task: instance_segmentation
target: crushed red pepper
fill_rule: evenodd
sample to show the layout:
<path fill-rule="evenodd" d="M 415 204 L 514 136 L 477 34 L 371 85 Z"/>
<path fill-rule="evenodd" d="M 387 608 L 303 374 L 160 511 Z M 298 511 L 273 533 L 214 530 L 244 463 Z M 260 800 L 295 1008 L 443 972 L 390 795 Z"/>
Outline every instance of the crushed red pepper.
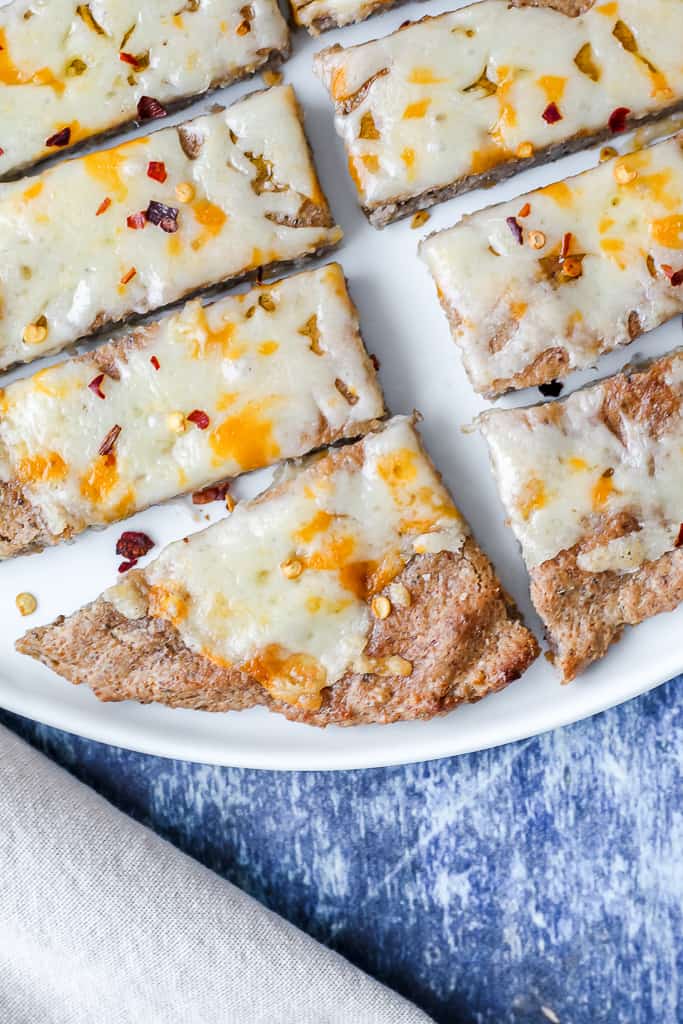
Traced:
<path fill-rule="evenodd" d="M 63 128 L 48 138 L 45 142 L 45 147 L 62 147 L 69 144 L 71 137 L 71 127 L 68 126 Z"/>
<path fill-rule="evenodd" d="M 506 218 L 506 222 L 512 233 L 516 239 L 519 245 L 523 245 L 523 232 L 521 227 L 515 217 L 509 216 L 511 217 Z"/>
<path fill-rule="evenodd" d="M 669 281 L 674 286 L 680 286 L 683 282 L 683 267 L 677 271 L 674 271 L 672 267 L 667 264 L 663 264 L 662 269 Z"/>
<path fill-rule="evenodd" d="M 98 450 L 99 455 L 105 456 L 111 453 L 122 430 L 122 428 L 118 425 L 114 425 L 105 437 Z"/>
<path fill-rule="evenodd" d="M 544 109 L 542 116 L 548 125 L 553 125 L 564 118 L 556 104 L 557 103 L 552 102 Z"/>
<path fill-rule="evenodd" d="M 531 206 L 527 201 L 518 212 L 518 217 L 523 218 L 528 217 L 531 212 Z"/>
<path fill-rule="evenodd" d="M 110 197 L 105 197 L 99 206 L 96 212 L 96 216 L 99 216 L 105 212 L 111 205 L 111 201 Z"/>
<path fill-rule="evenodd" d="M 608 126 L 613 133 L 620 133 L 626 130 L 626 125 L 627 117 L 631 112 L 630 108 L 620 107 L 614 110 L 610 116 L 608 122 Z"/>
<path fill-rule="evenodd" d="M 161 118 L 167 116 L 167 111 L 156 98 L 146 96 L 142 96 L 138 102 L 137 106 L 137 110 L 140 120 L 145 120 Z"/>
<path fill-rule="evenodd" d="M 677 539 L 675 543 L 676 548 L 683 547 L 683 522 L 680 527 L 679 533 Z"/>
<path fill-rule="evenodd" d="M 126 222 L 128 227 L 133 230 L 145 229 L 147 219 L 145 211 L 138 211 L 140 212 L 128 216 Z"/>
<path fill-rule="evenodd" d="M 160 227 L 167 233 L 175 233 L 178 229 L 178 224 L 177 220 L 179 212 L 178 208 L 171 207 L 157 201 L 151 200 L 145 213 L 147 220 L 151 223 Z"/>
<path fill-rule="evenodd" d="M 160 368 L 160 363 L 156 355 L 152 355 L 150 358 L 150 362 L 154 368 L 157 372 Z"/>
<path fill-rule="evenodd" d="M 106 397 L 105 393 L 101 389 L 105 374 L 101 373 L 94 378 L 88 385 L 88 388 L 101 399 L 105 399 Z"/>
<path fill-rule="evenodd" d="M 231 485 L 231 481 L 226 481 L 216 485 L 206 487 L 192 494 L 192 503 L 196 505 L 203 505 L 218 501 L 224 501 Z"/>
<path fill-rule="evenodd" d="M 128 560 L 133 561 L 145 556 L 155 545 L 149 536 L 143 532 L 137 531 L 124 531 L 117 542 L 116 547 L 116 554 L 123 557 Z"/>
<path fill-rule="evenodd" d="M 566 258 L 570 251 L 571 246 L 573 237 L 572 232 L 568 232 L 563 235 L 561 246 L 561 252 L 560 254 L 562 259 Z"/>
<path fill-rule="evenodd" d="M 206 412 L 197 409 L 193 411 L 186 417 L 188 421 L 193 422 L 200 430 L 206 430 L 210 424 L 210 419 Z"/>
<path fill-rule="evenodd" d="M 122 574 L 126 572 L 135 567 L 138 563 L 138 559 L 133 559 L 122 562 L 118 567 L 118 573 Z"/>
<path fill-rule="evenodd" d="M 161 183 L 164 183 L 168 177 L 164 161 L 150 161 L 148 165 L 147 172 L 148 177 Z"/>

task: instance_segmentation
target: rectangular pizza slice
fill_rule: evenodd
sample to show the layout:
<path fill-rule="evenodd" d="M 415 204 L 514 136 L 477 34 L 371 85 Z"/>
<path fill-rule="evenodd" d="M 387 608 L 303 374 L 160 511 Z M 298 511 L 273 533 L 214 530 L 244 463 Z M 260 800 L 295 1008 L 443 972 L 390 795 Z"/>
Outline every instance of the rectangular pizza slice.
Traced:
<path fill-rule="evenodd" d="M 9 385 L 0 395 L 0 559 L 60 542 L 88 527 L 115 521 L 181 493 L 192 491 L 366 431 L 384 412 L 381 392 L 364 346 L 341 268 L 334 264 L 203 307 L 196 299 L 178 313 L 71 360 Z"/>
<path fill-rule="evenodd" d="M 604 2 L 600 0 L 533 0 L 512 4 L 505 0 L 485 0 L 459 10 L 408 24 L 387 37 L 344 49 L 337 45 L 318 54 L 315 67 L 335 102 L 337 133 L 343 138 L 350 170 L 365 213 L 376 227 L 475 187 L 491 184 L 520 170 L 592 144 L 636 124 L 683 108 L 683 65 L 680 59 L 680 42 L 683 37 L 683 4 L 665 0 Z"/>
<path fill-rule="evenodd" d="M 683 135 L 609 161 L 592 170 L 466 217 L 452 228 L 427 237 L 419 249 L 429 268 L 472 383 L 478 392 L 492 398 L 508 390 L 548 383 L 576 369 L 594 365 L 600 355 L 624 345 L 683 311 Z"/>
<path fill-rule="evenodd" d="M 604 654 L 626 625 L 634 625 L 657 613 L 673 610 L 683 598 L 683 349 L 644 367 L 625 372 L 573 394 L 564 400 L 524 409 L 487 412 L 479 422 L 490 449 L 494 471 L 507 516 L 520 543 L 530 575 L 533 602 L 544 623 L 557 666 L 567 682 Z"/>
<path fill-rule="evenodd" d="M 0 233 L 2 249 L 0 264 L 0 368 L 55 352 L 107 325 L 159 308 L 208 286 L 243 278 L 260 269 L 298 260 L 331 247 L 342 237 L 319 186 L 293 89 L 285 86 L 253 94 L 228 108 L 120 145 L 64 163 L 32 178 L 0 186 Z"/>
<path fill-rule="evenodd" d="M 30 631 L 16 644 L 19 651 L 37 658 L 74 683 L 87 683 L 101 700 L 132 700 L 214 711 L 237 710 L 257 704 L 318 727 L 432 717 L 501 689 L 520 675 L 537 655 L 537 642 L 522 623 L 431 464 L 409 419 L 397 418 L 355 444 L 340 447 L 286 470 L 281 479 L 255 500 L 240 503 L 227 519 L 167 548 L 144 569 L 131 571 L 124 581 L 75 614 Z"/>
<path fill-rule="evenodd" d="M 148 0 L 143 4 L 129 0 L 96 0 L 92 3 L 58 0 L 38 4 L 34 0 L 15 0 L 0 10 L 0 177 L 9 175 L 88 138 L 115 129 L 128 122 L 165 116 L 166 107 L 239 79 L 289 55 L 288 30 L 275 0 L 223 0 L 220 4 L 188 0 Z"/>

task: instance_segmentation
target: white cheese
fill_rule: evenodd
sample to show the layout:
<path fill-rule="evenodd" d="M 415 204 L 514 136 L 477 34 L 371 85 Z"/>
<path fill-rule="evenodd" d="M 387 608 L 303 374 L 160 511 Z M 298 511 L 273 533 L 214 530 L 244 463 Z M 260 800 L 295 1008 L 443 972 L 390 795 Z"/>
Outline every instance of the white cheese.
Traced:
<path fill-rule="evenodd" d="M 565 353 L 566 371 L 594 364 L 600 354 L 629 343 L 639 331 L 648 331 L 683 310 L 683 134 L 675 138 L 613 160 L 578 176 L 471 215 L 454 227 L 429 237 L 421 246 L 421 254 L 430 269 L 445 307 L 454 314 L 454 336 L 475 389 L 493 395 L 520 384 L 513 377 L 527 373 L 544 352 L 560 347 Z M 536 373 L 536 384 L 548 379 L 548 374 Z M 567 261 L 562 263 L 563 240 Z"/>
<path fill-rule="evenodd" d="M 636 119 L 672 108 L 683 99 L 683 68 L 679 47 L 683 34 L 683 4 L 668 0 L 597 2 L 584 15 L 574 18 L 547 8 L 510 7 L 507 0 L 485 0 L 459 10 L 411 24 L 386 37 L 349 48 L 333 47 L 317 55 L 316 68 L 336 103 L 336 127 L 345 144 L 351 173 L 365 211 L 472 179 L 500 165 L 531 157 L 580 135 L 587 137 L 606 130 L 614 111 L 624 107 Z M 439 196 L 424 197 L 427 204 Z"/>
<path fill-rule="evenodd" d="M 73 144 L 138 118 L 138 104 L 142 97 L 153 97 L 162 104 L 172 104 L 255 71 L 277 53 L 288 54 L 288 31 L 275 0 L 189 0 L 145 0 L 144 4 L 130 0 L 95 0 L 80 5 L 73 0 L 15 0 L 0 11 L 0 177 Z M 45 144 L 64 128 L 69 128 L 69 140 L 61 146 Z"/>
<path fill-rule="evenodd" d="M 388 586 L 414 554 L 417 538 L 431 537 L 430 550 L 459 551 L 468 530 L 420 445 L 411 423 L 399 417 L 361 443 L 305 464 L 255 501 L 240 503 L 229 518 L 168 548 L 141 573 L 149 592 L 149 614 L 173 622 L 187 646 L 221 664 L 244 669 L 278 698 L 309 708 L 320 707 L 320 691 L 350 670 L 409 673 L 412 667 L 399 650 L 392 652 L 386 667 L 363 654 L 372 628 L 371 598 Z M 104 596 L 125 616 L 140 617 L 140 603 L 130 591 L 140 586 L 139 577 L 109 590 Z"/>
<path fill-rule="evenodd" d="M 54 167 L 35 177 L 0 186 L 0 299 L 0 368 L 60 350 L 103 324 L 158 308 L 212 283 L 237 278 L 265 265 L 296 259 L 338 242 L 342 232 L 332 222 L 313 167 L 293 90 L 285 86 L 254 94 L 227 109 Z M 161 225 L 140 219 L 141 227 L 127 219 L 147 210 L 152 201 L 171 207 L 171 218 Z M 318 226 L 291 226 L 297 215 Z"/>
<path fill-rule="evenodd" d="M 676 548 L 683 521 L 683 419 L 679 405 L 683 402 L 683 350 L 661 361 L 661 384 L 648 395 L 647 384 L 640 388 L 638 375 L 630 382 L 618 377 L 576 392 L 565 400 L 524 409 L 488 412 L 479 418 L 480 427 L 488 443 L 500 494 L 512 527 L 522 547 L 527 566 L 532 569 L 587 539 L 595 540 L 579 557 L 579 567 L 592 572 L 628 572 Z M 616 540 L 600 542 L 600 525 L 620 512 L 635 516 L 640 529 Z M 619 429 L 615 433 L 603 414 L 605 399 L 624 383 L 624 391 L 620 406 Z M 669 389 L 664 397 L 661 385 Z"/>
<path fill-rule="evenodd" d="M 317 36 L 323 30 L 333 27 L 340 27 L 363 20 L 373 14 L 389 9 L 401 0 L 289 0 L 296 25 L 306 28 L 310 35 Z"/>
<path fill-rule="evenodd" d="M 54 537 L 118 519 L 173 496 L 309 451 L 312 447 L 357 434 L 367 422 L 383 415 L 383 399 L 362 343 L 340 266 L 333 265 L 203 307 L 195 300 L 176 315 L 145 328 L 127 340 L 109 343 L 90 355 L 65 362 L 10 385 L 0 395 L 0 480 L 18 482 Z M 111 452 L 99 454 L 101 444 L 115 425 L 121 428 Z"/>

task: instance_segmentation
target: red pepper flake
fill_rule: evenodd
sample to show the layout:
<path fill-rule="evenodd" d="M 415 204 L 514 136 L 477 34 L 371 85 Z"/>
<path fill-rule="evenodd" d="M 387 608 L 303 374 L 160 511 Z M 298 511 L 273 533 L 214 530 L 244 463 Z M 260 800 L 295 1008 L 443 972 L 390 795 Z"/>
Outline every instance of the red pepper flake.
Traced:
<path fill-rule="evenodd" d="M 562 259 L 565 259 L 569 254 L 573 238 L 572 232 L 566 232 L 563 237 L 561 247 L 561 251 L 560 255 Z"/>
<path fill-rule="evenodd" d="M 136 275 L 137 272 L 135 267 L 131 267 L 121 279 L 120 284 L 125 285 L 129 283 Z"/>
<path fill-rule="evenodd" d="M 105 393 L 100 389 L 105 376 L 103 373 L 98 375 L 88 384 L 88 388 L 101 399 L 105 399 L 106 397 Z"/>
<path fill-rule="evenodd" d="M 523 218 L 528 217 L 531 211 L 531 206 L 527 201 L 518 212 L 518 217 Z"/>
<path fill-rule="evenodd" d="M 136 566 L 138 562 L 138 559 L 130 559 L 132 560 L 125 561 L 120 564 L 118 568 L 118 573 L 122 574 L 128 571 Z"/>
<path fill-rule="evenodd" d="M 112 200 L 108 197 L 106 197 L 101 203 L 98 208 L 96 212 L 96 216 L 99 216 L 105 212 L 111 205 Z"/>
<path fill-rule="evenodd" d="M 171 207 L 156 201 L 152 200 L 149 204 L 145 214 L 148 221 L 153 224 L 160 226 L 166 233 L 175 233 L 178 229 L 178 225 L 177 220 L 179 212 L 178 208 Z"/>
<path fill-rule="evenodd" d="M 669 264 L 663 264 L 662 269 L 669 281 L 674 286 L 680 286 L 683 282 L 683 268 L 675 272 Z"/>
<path fill-rule="evenodd" d="M 161 118 L 167 115 L 166 109 L 161 105 L 157 99 L 147 96 L 142 96 L 138 102 L 137 106 L 137 110 L 140 120 L 145 120 Z"/>
<path fill-rule="evenodd" d="M 616 134 L 625 131 L 627 126 L 626 122 L 628 116 L 631 112 L 630 108 L 620 107 L 613 111 L 609 118 L 608 124 L 611 131 Z"/>
<path fill-rule="evenodd" d="M 62 147 L 69 144 L 71 137 L 71 127 L 65 127 L 48 138 L 45 142 L 45 147 Z"/>
<path fill-rule="evenodd" d="M 555 102 L 551 102 L 545 109 L 542 115 L 547 124 L 551 125 L 557 123 L 564 118 Z"/>
<path fill-rule="evenodd" d="M 523 231 L 516 218 L 511 216 L 511 217 L 506 218 L 506 222 L 512 233 L 515 237 L 519 245 L 523 245 Z"/>
<path fill-rule="evenodd" d="M 160 363 L 156 355 L 152 355 L 150 359 L 150 362 L 154 368 L 157 372 L 160 368 Z"/>
<path fill-rule="evenodd" d="M 199 410 L 194 410 L 186 417 L 188 421 L 193 422 L 200 430 L 206 430 L 210 424 L 210 419 L 206 412 Z"/>
<path fill-rule="evenodd" d="M 192 503 L 196 505 L 203 505 L 214 502 L 225 500 L 231 485 L 231 481 L 227 481 L 213 486 L 208 486 L 192 494 Z"/>
<path fill-rule="evenodd" d="M 146 215 L 144 211 L 138 211 L 140 212 L 128 216 L 126 222 L 128 227 L 133 230 L 145 229 L 147 221 Z"/>
<path fill-rule="evenodd" d="M 165 182 L 168 177 L 164 161 L 150 161 L 148 165 L 147 174 L 148 177 L 161 183 Z"/>
<path fill-rule="evenodd" d="M 675 547 L 678 548 L 683 547 L 683 522 L 680 527 L 679 533 L 677 539 L 675 543 Z"/>
<path fill-rule="evenodd" d="M 111 453 L 121 432 L 122 428 L 118 425 L 114 425 L 104 439 L 97 452 L 102 456 L 105 456 Z"/>
<path fill-rule="evenodd" d="M 119 51 L 119 60 L 133 66 L 137 72 L 142 72 L 149 64 L 149 51 L 142 54 L 136 55 L 128 53 L 129 52 Z"/>
<path fill-rule="evenodd" d="M 116 554 L 128 560 L 137 560 L 147 554 L 155 545 L 148 535 L 139 531 L 124 531 L 116 544 Z"/>

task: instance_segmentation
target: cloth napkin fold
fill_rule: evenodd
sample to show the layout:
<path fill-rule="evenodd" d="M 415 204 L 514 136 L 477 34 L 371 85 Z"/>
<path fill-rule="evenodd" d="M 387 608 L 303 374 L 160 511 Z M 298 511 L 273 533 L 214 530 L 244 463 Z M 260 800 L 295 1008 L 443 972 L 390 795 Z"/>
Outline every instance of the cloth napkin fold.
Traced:
<path fill-rule="evenodd" d="M 0 1015 L 3 1024 L 243 1024 L 427 1024 L 430 1020 L 416 1008 L 124 814 L 11 733 L 0 727 Z"/>

